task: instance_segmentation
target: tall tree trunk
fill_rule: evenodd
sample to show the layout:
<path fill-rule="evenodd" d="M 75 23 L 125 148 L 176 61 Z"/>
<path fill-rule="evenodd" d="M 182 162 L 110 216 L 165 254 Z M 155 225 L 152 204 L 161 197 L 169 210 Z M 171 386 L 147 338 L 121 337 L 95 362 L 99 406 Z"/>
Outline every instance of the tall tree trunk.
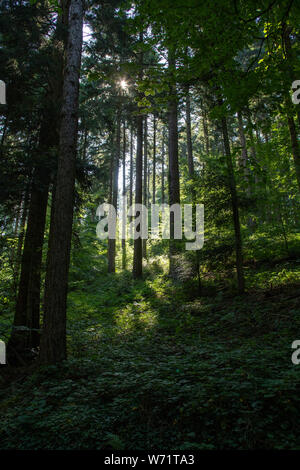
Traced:
<path fill-rule="evenodd" d="M 242 114 L 239 110 L 237 114 L 238 116 L 238 126 L 241 148 L 242 146 L 242 154 L 239 160 L 239 165 L 243 170 L 246 187 L 246 193 L 248 197 L 251 197 L 252 192 L 251 187 L 250 175 L 249 166 L 247 146 L 246 136 L 245 136 L 243 124 L 243 118 Z M 248 121 L 250 129 L 251 152 L 253 160 L 256 160 L 256 154 L 252 129 L 252 124 L 250 111 L 248 108 Z M 249 230 L 253 231 L 255 226 L 255 222 L 251 216 L 249 216 L 247 223 Z"/>
<path fill-rule="evenodd" d="M 21 269 L 16 307 L 12 333 L 8 345 L 8 358 L 11 363 L 18 363 L 19 358 L 22 357 L 33 348 L 38 348 L 40 336 L 39 330 L 40 326 L 40 300 L 41 268 L 43 244 L 45 227 L 50 177 L 49 167 L 45 165 L 45 161 L 49 161 L 49 151 L 57 140 L 55 133 L 55 128 L 51 127 L 52 123 L 51 114 L 49 110 L 46 114 L 42 123 L 40 132 L 38 152 L 40 160 L 37 164 L 34 171 L 32 184 L 27 226 L 21 265 Z"/>
<path fill-rule="evenodd" d="M 187 87 L 186 92 L 186 130 L 187 146 L 188 166 L 189 172 L 189 176 L 192 177 L 194 173 L 193 148 L 192 150 L 192 146 L 191 127 L 191 115 L 190 100 L 189 87 Z"/>
<path fill-rule="evenodd" d="M 45 218 L 47 206 L 48 188 L 47 183 L 44 188 L 42 184 L 38 180 L 38 186 L 35 182 L 31 194 L 29 213 L 21 266 L 21 271 L 15 315 L 13 325 L 13 329 L 8 346 L 8 353 L 11 362 L 18 359 L 18 355 L 23 356 L 25 350 L 38 346 L 38 333 L 29 330 L 29 328 L 39 329 L 40 280 L 40 274 Z M 37 173 L 42 174 L 39 168 L 34 174 L 37 179 Z"/>
<path fill-rule="evenodd" d="M 28 214 L 29 201 L 29 197 L 30 183 L 28 182 L 25 192 L 23 201 L 22 202 L 22 212 L 20 224 L 19 229 L 19 234 L 17 247 L 16 262 L 17 266 L 16 267 L 16 277 L 18 278 L 21 261 L 21 260 L 25 230 L 25 227 Z"/>
<path fill-rule="evenodd" d="M 186 132 L 187 144 L 188 164 L 189 178 L 192 179 L 194 178 L 194 167 L 193 148 L 192 144 L 191 121 L 191 115 L 190 98 L 189 87 L 187 87 L 186 92 Z M 196 249 L 196 265 L 198 281 L 198 291 L 200 294 L 201 290 L 200 266 L 200 251 Z M 191 191 L 193 211 L 196 207 L 196 195 L 193 186 Z M 195 221 L 193 221 L 193 230 L 195 230 Z"/>
<path fill-rule="evenodd" d="M 123 201 L 123 205 L 126 204 L 125 203 L 126 189 L 126 173 L 125 175 L 126 167 L 126 131 L 125 122 L 124 120 L 123 129 L 123 162 L 122 160 L 123 166 L 123 186 L 122 191 Z M 123 217 L 122 226 L 122 269 L 125 270 L 126 268 L 126 239 L 125 241 L 126 233 L 126 208 L 123 206 L 123 212 L 122 213 Z"/>
<path fill-rule="evenodd" d="M 161 183 L 161 201 L 163 205 L 165 202 L 165 128 L 163 128 L 162 135 L 162 143 L 161 158 L 162 164 Z"/>
<path fill-rule="evenodd" d="M 297 137 L 297 132 L 294 117 L 295 108 L 292 104 L 289 96 L 287 96 L 286 101 L 288 126 L 290 135 L 291 142 L 292 152 L 295 168 L 298 187 L 300 192 L 300 150 L 299 143 Z M 295 72 L 295 64 L 297 64 L 297 57 L 294 50 L 292 48 L 290 36 L 292 32 L 292 28 L 284 23 L 283 26 L 283 38 L 285 49 L 286 57 L 288 65 L 288 71 L 291 83 L 298 78 Z M 300 115 L 299 106 L 298 104 L 296 111 L 298 119 L 299 127 L 300 125 Z"/>
<path fill-rule="evenodd" d="M 298 66 L 298 58 L 295 52 L 292 48 L 290 34 L 292 34 L 292 28 L 284 23 L 283 28 L 283 36 L 286 56 L 288 63 L 288 70 L 290 78 L 292 84 L 295 80 L 299 79 L 298 73 L 295 66 Z M 300 114 L 299 105 L 297 105 L 295 110 L 297 114 L 298 124 L 300 127 Z M 294 125 L 295 127 L 295 122 Z"/>
<path fill-rule="evenodd" d="M 207 155 L 208 155 L 210 151 L 209 136 L 208 127 L 208 123 L 207 114 L 205 110 L 203 108 L 203 129 L 205 144 L 205 150 Z"/>
<path fill-rule="evenodd" d="M 156 202 L 156 128 L 157 126 L 156 121 L 156 117 L 154 114 L 153 119 L 153 169 L 152 176 L 152 204 L 155 204 Z"/>
<path fill-rule="evenodd" d="M 180 204 L 180 189 L 179 176 L 178 153 L 178 120 L 176 83 L 172 81 L 174 78 L 174 73 L 176 69 L 176 62 L 174 50 L 169 49 L 168 54 L 168 66 L 171 77 L 168 108 L 168 120 L 169 140 L 168 144 L 169 150 L 169 205 Z M 176 277 L 176 254 L 178 253 L 178 249 L 176 241 L 174 238 L 174 213 L 170 211 L 170 232 L 169 255 L 170 263 L 169 272 L 172 277 Z"/>
<path fill-rule="evenodd" d="M 115 154 L 113 159 L 112 180 L 112 203 L 117 215 L 118 209 L 118 197 L 119 175 L 119 170 L 121 147 L 121 117 L 120 106 L 117 112 L 117 126 L 116 135 Z M 116 244 L 116 238 L 108 238 L 108 273 L 115 273 Z"/>
<path fill-rule="evenodd" d="M 299 192 L 300 192 L 300 150 L 298 141 L 297 136 L 296 128 L 293 116 L 289 115 L 288 114 L 287 121 L 288 119 L 288 124 L 290 135 L 291 142 L 292 152 L 294 163 Z"/>
<path fill-rule="evenodd" d="M 138 114 L 137 119 L 137 137 L 136 160 L 136 175 L 135 198 L 135 204 L 142 204 L 143 192 L 143 184 L 142 180 L 143 176 L 143 116 Z M 137 279 L 142 278 L 143 271 L 142 266 L 142 257 L 143 255 L 142 250 L 141 227 L 140 225 L 139 229 L 140 233 L 140 237 L 136 237 L 134 241 L 133 269 L 133 278 Z M 140 67 L 139 78 L 141 81 L 143 74 L 143 54 L 144 53 L 140 52 L 139 57 L 139 65 Z M 140 33 L 140 42 L 143 43 L 143 33 Z M 138 231 L 138 226 L 135 230 Z"/>
<path fill-rule="evenodd" d="M 249 107 L 248 105 L 246 110 L 248 125 L 249 131 L 248 131 L 250 142 L 250 154 L 253 161 L 256 161 L 256 153 L 254 137 L 253 128 L 254 128 L 251 116 L 251 112 Z"/>
<path fill-rule="evenodd" d="M 143 187 L 143 203 L 146 208 L 147 208 L 148 204 L 148 133 L 147 114 L 144 119 L 144 165 L 143 174 L 144 178 Z M 145 260 L 147 257 L 147 248 L 146 239 L 143 239 L 142 243 L 143 257 Z"/>
<path fill-rule="evenodd" d="M 136 160 L 136 174 L 135 197 L 135 204 L 142 204 L 143 188 L 142 189 L 143 166 L 143 152 L 142 148 L 143 144 L 143 116 L 137 116 L 137 137 Z M 142 277 L 142 240 L 140 236 L 134 240 L 134 247 L 133 270 L 133 278 L 137 279 Z M 141 225 L 139 228 L 141 234 Z M 136 229 L 138 232 L 138 227 Z"/>
<path fill-rule="evenodd" d="M 54 210 L 50 225 L 49 246 L 45 286 L 45 301 L 43 331 L 41 341 L 40 359 L 42 363 L 56 363 L 66 359 L 66 307 L 72 230 L 74 197 L 76 149 L 77 139 L 79 82 L 81 59 L 83 19 L 83 5 L 82 0 L 71 0 L 70 5 L 68 32 L 69 30 L 66 58 L 66 66 L 63 87 L 63 101 L 60 128 L 58 167 L 54 200 Z"/>
<path fill-rule="evenodd" d="M 131 126 L 130 137 L 130 175 L 129 190 L 129 207 L 131 207 L 133 203 L 133 130 Z"/>
<path fill-rule="evenodd" d="M 244 171 L 244 175 L 248 181 L 247 172 L 248 156 L 246 139 L 243 126 L 243 119 L 242 114 L 239 110 L 237 114 L 238 118 L 238 126 L 240 142 L 242 149 L 242 153 L 239 159 L 239 165 Z"/>
<path fill-rule="evenodd" d="M 243 269 L 243 261 L 242 242 L 240 226 L 239 215 L 238 200 L 234 172 L 231 155 L 229 139 L 228 135 L 227 122 L 225 117 L 223 117 L 221 122 L 222 124 L 222 128 L 224 144 L 226 160 L 228 172 L 229 187 L 231 196 L 231 200 L 233 217 L 235 237 L 236 265 L 237 271 L 238 285 L 238 289 L 239 293 L 243 293 L 245 288 L 244 276 Z M 222 104 L 222 101 L 219 103 Z"/>

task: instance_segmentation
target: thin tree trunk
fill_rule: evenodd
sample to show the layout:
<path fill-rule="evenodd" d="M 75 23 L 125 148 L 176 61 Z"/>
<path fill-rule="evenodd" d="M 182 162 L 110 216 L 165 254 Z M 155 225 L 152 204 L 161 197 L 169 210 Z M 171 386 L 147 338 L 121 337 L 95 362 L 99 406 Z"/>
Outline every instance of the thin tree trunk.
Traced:
<path fill-rule="evenodd" d="M 284 30 L 283 34 L 286 57 L 288 62 L 288 70 L 290 78 L 292 84 L 295 80 L 299 79 L 298 73 L 295 68 L 295 65 L 299 66 L 298 65 L 298 58 L 295 52 L 292 48 L 291 40 L 290 38 L 290 34 L 292 34 L 292 28 L 290 26 L 284 25 L 283 26 Z M 300 113 L 299 106 L 297 105 L 295 110 L 297 115 L 298 123 L 299 127 L 300 125 Z M 294 125 L 295 127 L 295 122 Z"/>
<path fill-rule="evenodd" d="M 143 116 L 138 114 L 137 119 L 137 137 L 136 160 L 136 176 L 135 199 L 135 204 L 142 204 L 143 192 L 143 184 L 142 180 L 143 176 Z M 141 228 L 141 227 L 136 227 L 136 231 L 140 230 L 140 237 L 136 237 L 134 241 L 133 269 L 133 278 L 137 279 L 142 278 L 143 271 L 142 266 L 142 258 L 143 254 L 142 249 Z M 139 79 L 142 79 L 143 73 L 142 67 L 143 61 L 143 54 L 141 51 L 139 58 L 140 71 L 139 74 Z M 140 33 L 140 42 L 143 43 L 143 33 Z"/>
<path fill-rule="evenodd" d="M 154 114 L 153 119 L 153 160 L 152 187 L 152 204 L 155 204 L 156 202 L 156 126 L 157 128 L 156 121 L 156 117 Z"/>
<path fill-rule="evenodd" d="M 205 150 L 207 155 L 208 155 L 210 151 L 209 138 L 208 125 L 207 118 L 207 114 L 205 110 L 203 110 L 203 128 L 205 144 Z"/>
<path fill-rule="evenodd" d="M 19 230 L 19 234 L 18 241 L 16 259 L 16 277 L 18 277 L 20 268 L 21 260 L 23 245 L 25 231 L 25 227 L 28 214 L 29 200 L 29 191 L 30 183 L 28 182 L 25 192 L 24 197 L 22 204 L 22 213 Z"/>
<path fill-rule="evenodd" d="M 256 161 L 256 154 L 254 137 L 253 132 L 253 125 L 251 117 L 251 112 L 248 106 L 247 107 L 246 112 L 248 123 L 249 130 L 250 148 L 250 153 L 253 160 L 254 161 Z"/>
<path fill-rule="evenodd" d="M 136 176 L 135 199 L 135 204 L 142 204 L 143 188 L 142 189 L 143 166 L 143 153 L 142 149 L 143 143 L 143 116 L 139 115 L 141 116 L 137 116 L 137 138 L 136 161 Z M 133 270 L 133 278 L 137 279 L 142 277 L 142 240 L 140 236 L 134 240 L 134 247 Z M 137 232 L 139 228 L 141 234 L 141 226 L 136 228 Z"/>
<path fill-rule="evenodd" d="M 113 159 L 112 182 L 112 203 L 117 215 L 118 209 L 118 196 L 119 174 L 119 170 L 121 147 L 121 117 L 120 106 L 117 113 L 117 127 L 116 136 L 115 155 Z M 108 273 L 115 273 L 116 244 L 116 238 L 108 238 Z"/>
<path fill-rule="evenodd" d="M 143 174 L 144 178 L 143 189 L 143 203 L 146 208 L 147 208 L 148 204 L 148 141 L 148 131 L 147 116 L 145 116 L 144 121 L 144 163 Z M 145 260 L 147 257 L 147 248 L 146 239 L 143 239 L 142 243 L 143 257 Z"/>
<path fill-rule="evenodd" d="M 244 133 L 242 112 L 238 111 L 237 116 L 238 114 L 238 128 L 239 132 L 240 142 L 242 149 L 242 153 L 240 158 L 239 159 L 239 166 L 244 169 L 244 174 L 246 178 L 247 182 L 248 182 L 247 168 L 248 156 L 246 138 Z"/>
<path fill-rule="evenodd" d="M 231 199 L 234 226 L 235 238 L 236 262 L 237 273 L 238 283 L 238 289 L 239 293 L 243 293 L 245 288 L 244 276 L 243 269 L 243 261 L 242 242 L 240 226 L 239 215 L 238 200 L 234 172 L 231 155 L 229 139 L 228 135 L 227 122 L 225 116 L 222 119 L 222 128 L 224 144 L 226 160 L 228 172 L 228 176 Z"/>
<path fill-rule="evenodd" d="M 180 189 L 179 176 L 178 153 L 178 120 L 176 83 L 171 82 L 170 87 L 168 110 L 169 150 L 169 205 L 180 204 Z M 171 276 L 175 278 L 176 272 L 176 263 L 175 259 L 178 252 L 177 244 L 174 238 L 174 213 L 170 211 L 170 232 L 169 255 L 170 264 L 169 271 Z M 174 51 L 169 50 L 168 57 L 168 65 L 170 73 L 173 74 L 176 68 L 176 63 Z"/>
<path fill-rule="evenodd" d="M 189 171 L 189 175 L 191 178 L 194 174 L 194 170 L 193 151 L 192 146 L 191 125 L 191 117 L 190 100 L 189 87 L 187 87 L 186 92 L 186 129 L 187 145 L 188 167 Z"/>
<path fill-rule="evenodd" d="M 60 126 L 59 153 L 55 195 L 53 203 L 54 211 L 50 226 L 49 245 L 45 286 L 45 299 L 43 333 L 42 332 L 40 358 L 42 363 L 56 363 L 66 359 L 66 308 L 72 229 L 74 200 L 75 170 L 78 116 L 79 80 L 80 73 L 82 42 L 83 16 L 83 5 L 82 0 L 71 0 L 69 16 L 69 31 L 66 58 L 66 66 L 63 87 L 63 97 L 62 114 Z"/>
<path fill-rule="evenodd" d="M 161 154 L 162 164 L 161 183 L 161 201 L 163 205 L 165 202 L 165 128 L 163 128 L 162 137 L 162 149 Z"/>
<path fill-rule="evenodd" d="M 192 179 L 194 178 L 194 165 L 193 150 L 191 128 L 191 115 L 190 100 L 189 87 L 187 87 L 186 92 L 186 130 L 187 144 L 188 164 L 189 178 Z M 200 250 L 196 250 L 196 266 L 198 282 L 198 291 L 200 295 L 201 289 L 200 266 Z M 196 204 L 196 196 L 194 188 L 192 187 L 191 195 L 192 197 L 192 202 L 193 210 L 195 210 Z M 193 230 L 195 230 L 195 222 L 193 219 Z"/>
<path fill-rule="evenodd" d="M 251 197 L 252 192 L 251 189 L 250 174 L 248 164 L 248 158 L 247 143 L 244 131 L 243 122 L 243 118 L 242 114 L 239 110 L 237 114 L 238 116 L 238 126 L 241 148 L 242 146 L 242 154 L 239 160 L 239 165 L 243 170 L 246 187 L 246 193 L 248 197 Z M 255 150 L 252 129 L 250 133 L 251 144 L 251 148 L 252 158 L 256 160 L 256 152 Z M 254 229 L 255 223 L 250 215 L 247 222 L 248 227 L 252 232 Z M 248 111 L 248 117 L 249 125 L 252 126 L 250 111 Z"/>
<path fill-rule="evenodd" d="M 129 207 L 131 207 L 133 203 L 133 130 L 131 127 L 130 142 L 130 174 L 129 193 Z"/>
<path fill-rule="evenodd" d="M 290 135 L 291 142 L 292 152 L 294 163 L 296 173 L 296 177 L 298 185 L 299 193 L 300 191 L 300 150 L 298 141 L 297 136 L 296 128 L 295 124 L 294 119 L 291 115 L 288 115 L 287 120 L 288 120 L 288 124 Z"/>
<path fill-rule="evenodd" d="M 38 332 L 30 330 L 31 328 L 39 329 L 40 284 L 40 275 L 43 240 L 48 193 L 48 186 L 44 174 L 45 187 L 39 188 L 42 170 L 38 169 L 35 173 L 35 177 L 37 182 L 32 189 L 26 234 L 22 259 L 20 279 L 14 320 L 13 325 L 13 329 L 8 346 L 8 353 L 10 358 L 10 362 L 14 362 L 15 354 L 23 355 L 25 351 L 39 345 Z"/>
<path fill-rule="evenodd" d="M 55 130 L 52 126 L 51 112 L 47 110 L 41 126 L 39 141 L 38 153 L 40 157 L 40 161 L 35 168 L 33 176 L 26 234 L 22 259 L 18 293 L 12 333 L 8 345 L 8 354 L 10 362 L 14 363 L 18 361 L 18 357 L 23 357 L 25 353 L 39 346 L 40 309 L 41 269 L 42 255 L 50 178 L 50 173 L 49 168 L 43 162 L 49 160 L 49 150 L 57 141 Z"/>
<path fill-rule="evenodd" d="M 125 123 L 124 121 L 123 128 L 123 188 L 122 192 L 123 200 L 123 204 L 125 203 L 126 189 L 126 177 L 125 173 L 126 169 L 126 130 Z M 125 270 L 126 268 L 126 239 L 125 241 L 126 231 L 125 229 L 126 225 L 126 209 L 123 205 L 123 209 L 122 238 L 122 269 Z"/>

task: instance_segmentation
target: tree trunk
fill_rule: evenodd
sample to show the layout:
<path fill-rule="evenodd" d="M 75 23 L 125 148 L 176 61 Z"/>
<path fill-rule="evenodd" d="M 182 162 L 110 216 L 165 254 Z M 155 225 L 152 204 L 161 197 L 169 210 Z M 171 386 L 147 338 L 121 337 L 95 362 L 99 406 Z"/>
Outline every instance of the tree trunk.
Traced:
<path fill-rule="evenodd" d="M 253 125 L 251 117 L 251 112 L 248 106 L 246 111 L 247 117 L 249 130 L 248 133 L 249 133 L 250 145 L 250 153 L 253 160 L 254 161 L 256 161 L 256 154 L 254 137 L 253 132 Z"/>
<path fill-rule="evenodd" d="M 142 191 L 143 163 L 143 153 L 142 149 L 143 141 L 143 116 L 137 116 L 137 138 L 136 161 L 136 176 L 135 199 L 135 204 L 142 204 L 142 197 L 143 195 Z M 142 277 L 142 239 L 139 237 L 134 240 L 134 247 L 133 270 L 133 278 L 137 279 Z M 139 227 L 139 231 L 141 232 L 141 227 Z M 136 230 L 138 231 L 138 226 Z"/>
<path fill-rule="evenodd" d="M 138 114 L 137 119 L 137 137 L 136 160 L 136 177 L 135 204 L 142 204 L 143 192 L 143 185 L 142 181 L 143 177 L 143 116 Z M 142 268 L 142 241 L 141 237 L 137 237 L 134 241 L 133 269 L 133 278 L 137 279 L 142 278 L 143 271 Z M 139 63 L 140 67 L 139 78 L 141 81 L 143 74 L 143 69 L 142 71 L 143 61 L 143 54 L 142 51 L 139 55 Z M 140 33 L 140 42 L 143 43 L 143 33 Z M 139 229 L 141 236 L 141 225 Z M 136 229 L 138 232 L 138 227 Z"/>
<path fill-rule="evenodd" d="M 148 204 L 148 152 L 148 141 L 147 143 L 148 135 L 148 131 L 147 116 L 145 116 L 144 121 L 144 158 L 143 179 L 144 179 L 143 186 L 143 203 L 146 208 L 147 208 Z M 146 259 L 147 257 L 147 250 L 146 239 L 143 239 L 142 244 L 143 258 Z"/>
<path fill-rule="evenodd" d="M 69 30 L 66 58 L 66 65 L 63 86 L 63 98 L 62 113 L 60 125 L 59 153 L 53 216 L 51 219 L 49 239 L 49 245 L 45 286 L 45 302 L 43 331 L 41 341 L 40 359 L 42 363 L 56 363 L 66 359 L 66 307 L 72 230 L 74 197 L 76 149 L 78 121 L 78 110 L 79 82 L 81 59 L 83 19 L 83 5 L 82 0 L 71 0 L 70 6 L 68 32 Z"/>
<path fill-rule="evenodd" d="M 123 166 L 123 187 L 122 189 L 123 203 L 124 205 L 126 193 L 126 173 L 125 175 L 126 167 L 126 131 L 125 122 L 124 120 L 123 129 L 123 162 L 122 160 Z M 123 210 L 122 233 L 122 269 L 125 270 L 126 268 L 126 239 L 125 241 L 126 233 L 126 209 L 123 205 Z"/>
<path fill-rule="evenodd" d="M 209 138 L 208 126 L 207 119 L 207 114 L 205 110 L 203 110 L 203 128 L 205 144 L 205 150 L 207 155 L 208 155 L 210 151 Z"/>
<path fill-rule="evenodd" d="M 153 174 L 152 181 L 152 204 L 155 204 L 156 202 L 156 126 L 156 117 L 154 114 L 153 119 L 153 169 L 152 176 Z"/>
<path fill-rule="evenodd" d="M 294 65 L 298 66 L 298 58 L 295 52 L 292 48 L 290 36 L 291 33 L 292 35 L 292 29 L 290 26 L 284 25 L 284 30 L 283 34 L 286 57 L 288 62 L 288 70 L 290 78 L 292 84 L 295 80 L 299 79 L 298 73 Z M 298 122 L 299 127 L 300 125 L 300 116 L 299 105 L 296 106 L 296 110 Z M 295 127 L 295 122 L 294 125 Z"/>
<path fill-rule="evenodd" d="M 161 184 L 161 201 L 163 205 L 165 202 L 165 128 L 163 128 L 162 137 L 162 153 L 161 157 L 162 161 L 162 165 Z"/>
<path fill-rule="evenodd" d="M 238 126 L 240 142 L 242 149 L 242 153 L 240 158 L 239 159 L 239 166 L 244 169 L 244 174 L 246 178 L 247 182 L 248 182 L 247 168 L 248 156 L 246 138 L 244 133 L 242 112 L 241 114 L 240 110 L 237 114 L 238 116 Z"/>
<path fill-rule="evenodd" d="M 229 139 L 228 135 L 227 122 L 225 116 L 222 119 L 222 128 L 224 144 L 226 160 L 228 172 L 228 176 L 231 199 L 234 226 L 235 238 L 236 262 L 237 273 L 238 283 L 238 289 L 239 293 L 243 293 L 245 288 L 244 276 L 243 269 L 243 261 L 242 242 L 240 226 L 239 215 L 238 200 L 234 172 L 231 155 Z"/>
<path fill-rule="evenodd" d="M 118 195 L 119 173 L 120 156 L 121 148 L 121 117 L 120 108 L 118 108 L 117 115 L 117 125 L 116 138 L 115 155 L 113 159 L 112 180 L 112 194 L 111 199 L 112 203 L 117 215 L 118 209 Z M 108 238 L 108 273 L 115 273 L 115 268 L 116 246 L 116 238 Z"/>
<path fill-rule="evenodd" d="M 17 247 L 16 262 L 16 277 L 18 277 L 21 260 L 23 245 L 25 231 L 25 227 L 28 214 L 29 200 L 29 195 L 30 183 L 28 183 L 25 191 L 24 198 L 22 202 L 22 212 L 20 224 L 19 229 L 19 234 Z"/>
<path fill-rule="evenodd" d="M 133 203 L 133 130 L 131 127 L 130 140 L 130 174 L 129 193 L 129 207 L 131 207 Z"/>
<path fill-rule="evenodd" d="M 175 78 L 171 76 L 168 109 L 168 120 L 169 140 L 168 144 L 169 148 L 169 205 L 180 204 L 180 189 L 179 176 L 178 153 L 178 120 L 176 83 L 171 81 Z M 176 273 L 176 254 L 178 253 L 178 249 L 176 241 L 174 238 L 174 213 L 170 211 L 170 232 L 169 255 L 170 263 L 169 272 L 172 277 L 175 277 Z M 176 63 L 174 51 L 169 50 L 168 57 L 168 65 L 170 74 L 173 75 L 176 68 Z"/>
<path fill-rule="evenodd" d="M 192 150 L 192 146 L 191 127 L 191 117 L 190 100 L 189 87 L 187 87 L 186 94 L 186 128 L 187 146 L 188 166 L 189 172 L 189 176 L 192 177 L 194 173 L 193 148 Z"/>
<path fill-rule="evenodd" d="M 45 165 L 45 161 L 49 161 L 49 150 L 57 140 L 55 133 L 55 129 L 52 125 L 51 113 L 47 111 L 47 113 L 42 123 L 40 132 L 38 152 L 40 159 L 34 170 L 26 232 L 21 265 L 21 269 L 16 307 L 12 333 L 8 345 L 8 355 L 10 363 L 17 363 L 19 357 L 24 358 L 24 354 L 34 348 L 38 348 L 40 336 L 39 330 L 40 326 L 40 294 L 42 254 L 46 217 L 50 177 L 49 167 Z"/>
<path fill-rule="evenodd" d="M 300 151 L 299 144 L 297 139 L 297 135 L 296 128 L 293 116 L 289 115 L 288 114 L 287 121 L 288 119 L 288 124 L 290 135 L 291 142 L 292 152 L 295 168 L 299 192 L 300 192 Z"/>

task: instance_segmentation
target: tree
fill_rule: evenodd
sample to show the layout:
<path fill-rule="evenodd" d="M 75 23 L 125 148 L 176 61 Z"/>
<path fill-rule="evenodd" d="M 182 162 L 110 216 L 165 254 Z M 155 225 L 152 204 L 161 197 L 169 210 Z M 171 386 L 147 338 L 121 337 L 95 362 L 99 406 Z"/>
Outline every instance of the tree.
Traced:
<path fill-rule="evenodd" d="M 126 124 L 124 120 L 123 127 L 123 146 L 122 169 L 122 187 L 123 205 L 125 204 L 126 190 Z M 127 207 L 123 206 L 123 210 L 122 233 L 122 270 L 126 269 L 126 224 L 126 211 Z"/>
<path fill-rule="evenodd" d="M 142 204 L 143 194 L 143 115 L 140 113 L 136 118 L 136 132 L 137 136 L 136 143 L 136 156 L 135 175 L 136 179 L 135 186 L 135 204 Z M 142 228 L 140 223 L 136 228 L 136 232 L 140 232 L 140 236 L 135 238 L 134 243 L 133 268 L 133 276 L 136 280 L 142 277 L 142 259 L 143 255 L 142 248 L 142 241 L 141 234 Z M 143 54 L 141 51 L 139 54 L 139 62 L 140 68 L 139 75 L 140 81 L 142 78 L 142 74 Z M 143 33 L 141 33 L 139 38 L 141 43 L 143 42 Z M 139 212 L 136 210 L 136 217 L 139 217 Z M 139 94 L 139 98 L 141 98 L 141 94 Z"/>
<path fill-rule="evenodd" d="M 157 126 L 156 117 L 154 113 L 153 120 L 153 163 L 152 182 L 152 204 L 155 204 L 156 202 L 156 132 Z"/>
<path fill-rule="evenodd" d="M 148 121 L 147 114 L 144 118 L 144 139 L 143 141 L 144 145 L 143 166 L 143 203 L 146 208 L 148 207 Z M 142 244 L 143 258 L 147 260 L 147 246 L 146 239 L 143 239 Z"/>
<path fill-rule="evenodd" d="M 178 128 L 176 84 L 174 81 L 174 75 L 176 68 L 175 50 L 170 49 L 168 53 L 168 64 L 170 75 L 170 85 L 168 109 L 168 126 L 169 138 L 168 142 L 169 160 L 169 205 L 180 204 L 180 186 L 179 177 L 178 154 Z M 169 247 L 170 263 L 170 275 L 175 277 L 176 269 L 176 265 L 175 258 L 178 251 L 174 237 L 174 212 L 170 211 L 170 243 Z"/>
<path fill-rule="evenodd" d="M 116 140 L 114 150 L 114 154 L 112 158 L 111 167 L 112 176 L 111 183 L 112 184 L 111 191 L 111 197 L 110 202 L 115 209 L 117 214 L 118 198 L 119 170 L 120 161 L 121 145 L 121 115 L 120 104 L 117 109 L 116 130 Z M 110 237 L 108 240 L 108 273 L 115 273 L 116 244 L 116 239 Z"/>
<path fill-rule="evenodd" d="M 43 328 L 41 342 L 40 358 L 43 363 L 55 363 L 66 359 L 66 308 L 72 227 L 74 198 L 75 168 L 78 116 L 79 79 L 80 73 L 82 42 L 83 14 L 83 5 L 82 0 L 71 0 L 70 5 L 68 32 L 69 30 L 66 57 L 66 66 L 63 87 L 63 102 L 60 128 L 58 165 L 56 185 L 53 206 L 53 213 L 51 219 L 45 288 L 45 300 Z"/>
<path fill-rule="evenodd" d="M 232 212 L 233 216 L 235 239 L 236 261 L 237 274 L 238 282 L 238 287 L 239 293 L 243 293 L 245 289 L 245 285 L 243 269 L 243 262 L 242 241 L 240 225 L 239 214 L 238 201 L 234 171 L 233 167 L 229 141 L 227 123 L 226 118 L 224 115 L 221 119 L 225 153 L 228 173 L 228 177 L 229 187 L 231 196 Z"/>

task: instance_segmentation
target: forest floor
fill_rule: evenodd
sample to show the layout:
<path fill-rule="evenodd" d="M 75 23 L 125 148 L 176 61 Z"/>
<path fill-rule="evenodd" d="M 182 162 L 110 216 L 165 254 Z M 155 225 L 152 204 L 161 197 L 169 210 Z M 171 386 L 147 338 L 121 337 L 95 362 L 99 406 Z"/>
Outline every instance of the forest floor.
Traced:
<path fill-rule="evenodd" d="M 249 288 L 245 295 L 239 297 L 225 284 L 221 274 L 217 280 L 209 273 L 204 274 L 202 296 L 198 295 L 194 284 L 172 283 L 158 263 L 150 263 L 142 281 L 133 281 L 129 272 L 111 275 L 95 271 L 89 282 L 73 281 L 70 287 L 68 311 L 68 335 L 69 359 L 59 366 L 20 368 L 16 371 L 6 370 L 0 381 L 0 449 L 77 449 L 148 450 L 153 449 L 176 450 L 219 449 L 300 449 L 300 366 L 292 364 L 292 342 L 300 337 L 300 258 L 245 264 Z"/>

